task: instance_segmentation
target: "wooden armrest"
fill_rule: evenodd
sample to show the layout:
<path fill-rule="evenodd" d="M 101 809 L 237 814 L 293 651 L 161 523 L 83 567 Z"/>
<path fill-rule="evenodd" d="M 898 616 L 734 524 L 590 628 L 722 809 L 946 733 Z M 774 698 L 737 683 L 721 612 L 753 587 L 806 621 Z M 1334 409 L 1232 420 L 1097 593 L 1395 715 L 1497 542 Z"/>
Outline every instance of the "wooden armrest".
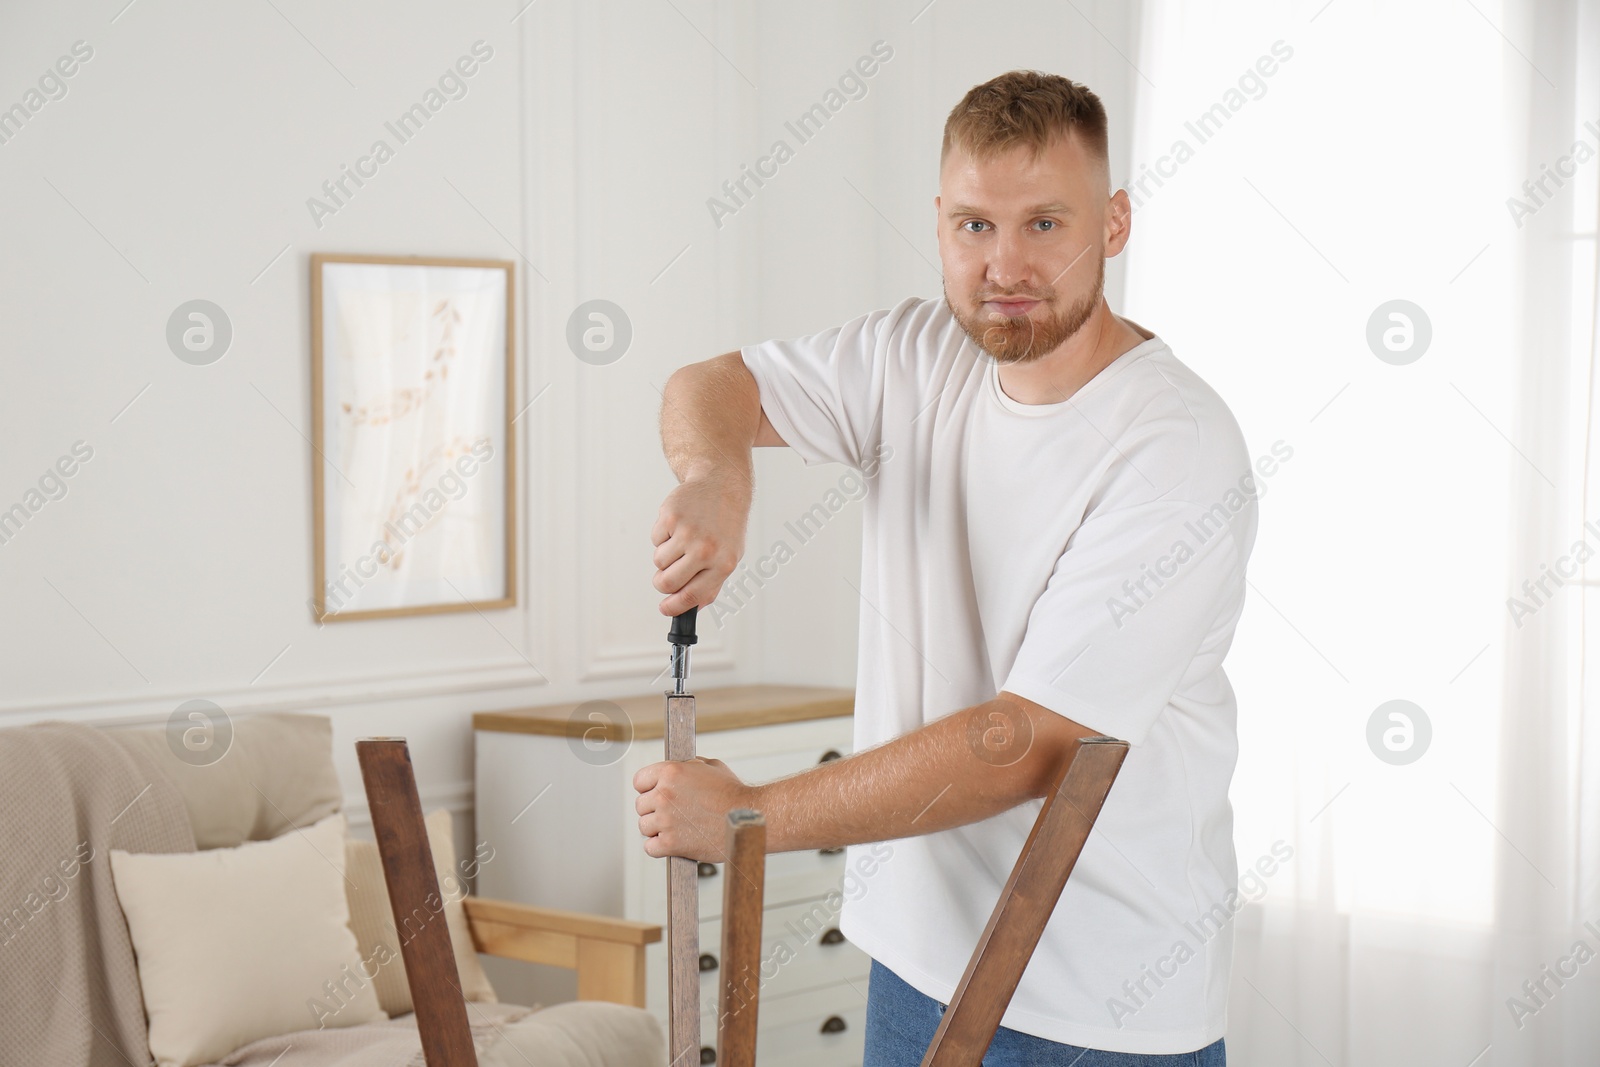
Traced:
<path fill-rule="evenodd" d="M 643 945 L 661 940 L 663 930 L 660 925 L 586 913 L 469 896 L 463 899 L 469 920 L 475 925 L 481 921 L 633 945 Z"/>
<path fill-rule="evenodd" d="M 662 940 L 661 925 L 590 914 L 468 896 L 463 900 L 476 949 L 495 956 L 573 969 L 577 972 L 579 1000 L 600 1000 L 645 1007 L 645 945 Z"/>

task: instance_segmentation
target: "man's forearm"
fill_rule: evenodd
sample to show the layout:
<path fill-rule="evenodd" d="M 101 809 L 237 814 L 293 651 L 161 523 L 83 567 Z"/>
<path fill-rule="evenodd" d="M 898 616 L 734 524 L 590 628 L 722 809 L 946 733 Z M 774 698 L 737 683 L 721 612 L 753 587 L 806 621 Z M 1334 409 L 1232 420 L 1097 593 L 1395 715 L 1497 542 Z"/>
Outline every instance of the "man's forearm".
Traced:
<path fill-rule="evenodd" d="M 740 562 L 754 493 L 752 450 L 763 429 L 759 386 L 737 351 L 679 369 L 670 377 L 662 394 L 661 431 L 664 454 L 679 483 L 666 497 L 651 532 L 656 589 L 667 595 L 657 607 L 662 614 L 676 617 L 692 607 L 713 603 L 723 583 Z"/>
<path fill-rule="evenodd" d="M 878 746 L 776 781 L 756 785 L 753 807 L 765 815 L 768 853 L 826 848 L 913 836 L 963 825 L 997 815 L 1029 799 L 1046 795 L 1076 746 L 1055 723 L 1017 705 L 994 701 L 959 711 Z"/>
<path fill-rule="evenodd" d="M 680 482 L 707 475 L 730 475 L 746 483 L 752 482 L 752 449 L 760 424 L 761 412 L 759 391 L 750 375 L 742 366 L 732 366 L 726 356 L 683 367 L 671 376 L 663 392 L 661 431 L 664 455 Z"/>

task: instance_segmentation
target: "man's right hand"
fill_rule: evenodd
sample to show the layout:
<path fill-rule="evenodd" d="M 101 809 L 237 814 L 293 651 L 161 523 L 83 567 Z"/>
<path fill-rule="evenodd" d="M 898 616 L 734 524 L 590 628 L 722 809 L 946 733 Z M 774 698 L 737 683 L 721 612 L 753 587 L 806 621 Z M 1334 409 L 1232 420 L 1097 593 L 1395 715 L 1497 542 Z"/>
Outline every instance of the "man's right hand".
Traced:
<path fill-rule="evenodd" d="M 711 603 L 742 558 L 753 493 L 752 474 L 735 470 L 689 477 L 669 493 L 661 507 L 651 535 L 655 550 L 652 558 L 657 569 L 652 585 L 666 596 L 659 605 L 660 612 L 669 618 Z"/>

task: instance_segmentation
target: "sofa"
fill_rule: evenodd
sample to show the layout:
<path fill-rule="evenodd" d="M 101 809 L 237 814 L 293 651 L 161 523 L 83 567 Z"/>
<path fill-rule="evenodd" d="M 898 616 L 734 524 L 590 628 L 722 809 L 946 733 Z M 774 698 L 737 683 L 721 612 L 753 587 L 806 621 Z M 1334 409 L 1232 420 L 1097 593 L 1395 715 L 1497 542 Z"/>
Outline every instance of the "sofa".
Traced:
<path fill-rule="evenodd" d="M 261 714 L 225 721 L 226 751 L 208 753 L 191 745 L 192 730 L 181 720 L 163 726 L 99 727 L 51 721 L 0 730 L 0 1067 L 145 1067 L 154 1061 L 138 954 L 112 870 L 112 853 L 123 863 L 116 877 L 126 879 L 127 857 L 203 852 L 219 858 L 325 824 L 340 811 L 343 792 L 333 765 L 331 723 L 323 715 Z M 657 1018 L 644 1009 L 644 946 L 661 938 L 660 926 L 467 896 L 460 904 L 473 951 L 578 970 L 578 1001 L 547 1006 L 502 1005 L 489 993 L 468 1000 L 480 1067 L 647 1067 L 666 1063 L 666 1040 Z M 413 1016 L 401 1014 L 368 1022 L 264 1035 L 214 1061 L 215 1067 L 423 1067 Z M 251 915 L 232 915 L 229 900 L 206 898 L 196 907 L 248 925 Z M 190 1004 L 203 1019 L 210 1008 L 201 989 Z"/>

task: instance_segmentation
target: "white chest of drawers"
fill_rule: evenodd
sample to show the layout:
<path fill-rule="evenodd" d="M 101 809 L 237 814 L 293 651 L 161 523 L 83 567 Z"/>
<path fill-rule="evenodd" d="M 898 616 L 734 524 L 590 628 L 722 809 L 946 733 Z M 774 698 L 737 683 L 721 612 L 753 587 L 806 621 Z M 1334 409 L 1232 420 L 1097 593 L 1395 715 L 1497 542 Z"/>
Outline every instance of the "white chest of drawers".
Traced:
<path fill-rule="evenodd" d="M 476 839 L 495 850 L 480 870 L 478 892 L 484 896 L 666 924 L 666 860 L 644 854 L 631 780 L 640 768 L 663 759 L 664 695 L 657 695 L 475 715 Z M 870 958 L 842 938 L 838 925 L 845 869 L 843 851 L 770 853 L 766 867 L 757 1056 L 761 1067 L 860 1067 Z M 697 754 L 723 760 L 743 781 L 764 783 L 851 752 L 853 693 L 847 689 L 788 686 L 737 686 L 696 691 Z M 702 864 L 699 893 L 702 995 L 701 1062 L 715 1063 L 717 993 L 723 890 L 722 864 Z M 531 976 L 502 968 L 490 971 L 502 1000 L 550 1005 L 574 997 L 571 975 L 543 967 Z M 666 940 L 647 948 L 646 1005 L 667 1026 Z"/>

